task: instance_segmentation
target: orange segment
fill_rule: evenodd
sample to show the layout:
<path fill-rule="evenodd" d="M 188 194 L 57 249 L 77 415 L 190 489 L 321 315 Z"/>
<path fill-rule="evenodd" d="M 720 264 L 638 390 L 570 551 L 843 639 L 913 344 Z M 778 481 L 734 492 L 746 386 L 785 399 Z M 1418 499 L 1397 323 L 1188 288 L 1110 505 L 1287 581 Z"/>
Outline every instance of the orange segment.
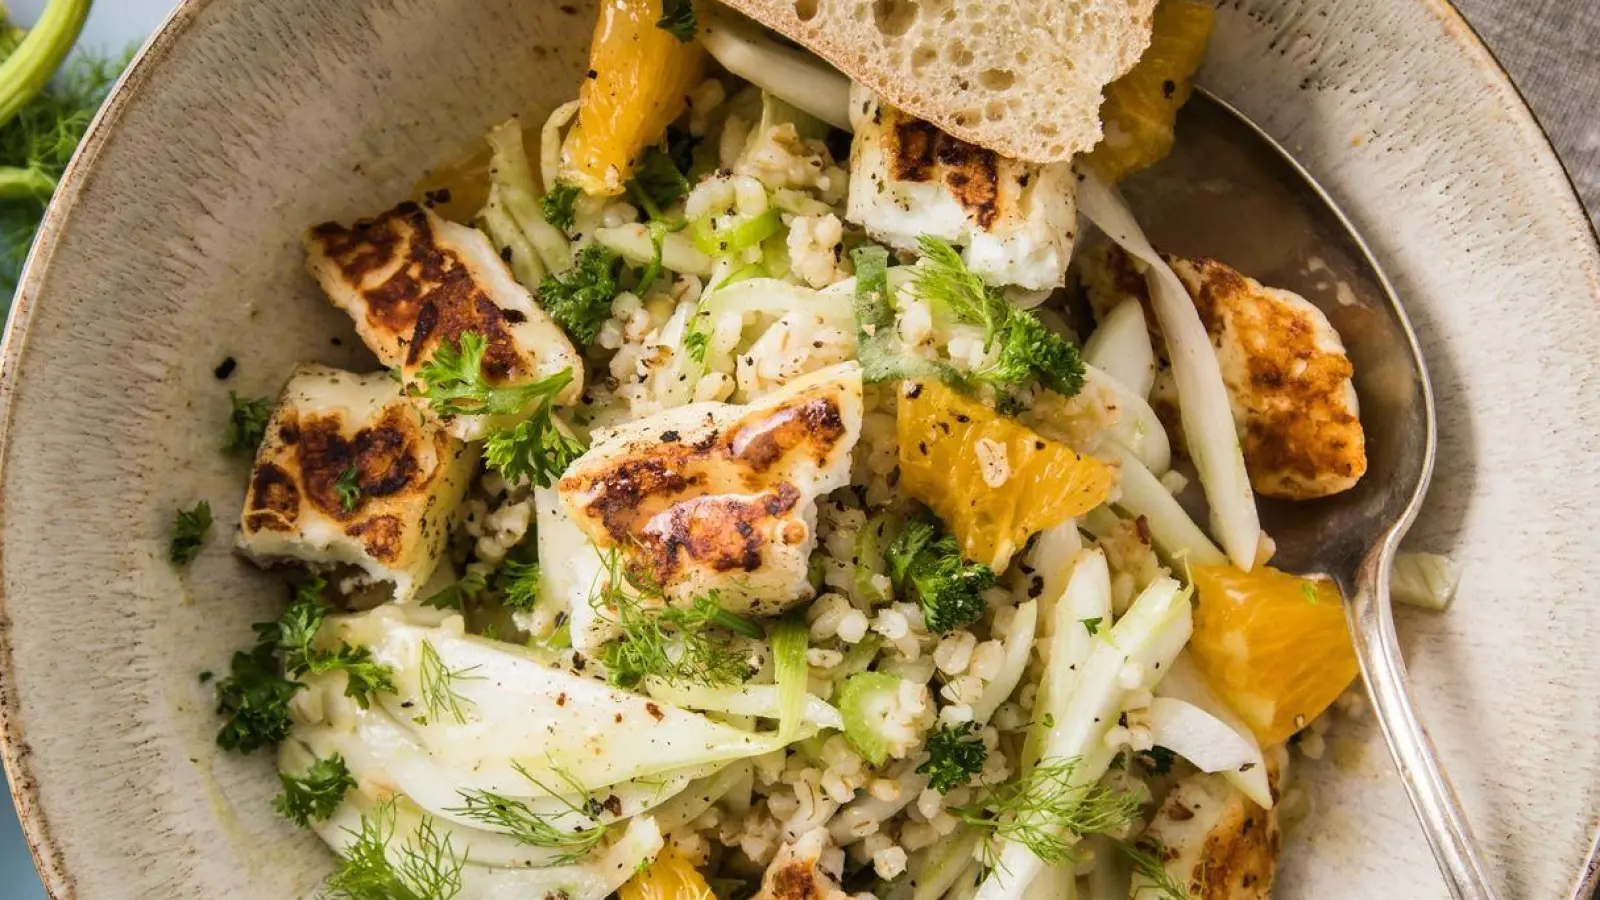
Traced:
<path fill-rule="evenodd" d="M 655 24 L 662 16 L 662 0 L 603 0 L 591 47 L 589 76 L 580 89 L 578 121 L 563 144 L 561 176 L 592 195 L 620 195 L 642 151 L 661 137 L 668 125 L 685 111 L 687 93 L 701 81 L 706 54 L 698 42 L 684 43 Z"/>
<path fill-rule="evenodd" d="M 714 895 L 705 879 L 685 857 L 670 847 L 661 852 L 646 868 L 636 874 L 618 890 L 619 900 L 714 900 Z"/>
<path fill-rule="evenodd" d="M 1155 9 L 1153 33 L 1149 47 L 1134 68 L 1107 87 L 1101 111 L 1105 137 L 1086 159 L 1094 172 L 1114 183 L 1165 158 L 1173 146 L 1176 115 L 1192 93 L 1191 78 L 1202 63 L 1211 32 L 1215 13 L 1211 3 L 1198 0 L 1164 0 Z"/>
<path fill-rule="evenodd" d="M 1103 504 L 1114 481 L 1112 469 L 1092 458 L 1084 457 L 936 381 L 905 383 L 898 407 L 900 485 L 932 509 L 953 533 L 965 558 L 990 565 L 998 573 L 1031 535 Z"/>
<path fill-rule="evenodd" d="M 1356 678 L 1358 667 L 1339 590 L 1331 581 L 1304 579 L 1262 565 L 1247 573 L 1226 565 L 1195 567 L 1191 573 L 1198 595 L 1190 652 L 1210 683 L 1248 723 L 1263 747 L 1280 744 L 1322 713 Z"/>

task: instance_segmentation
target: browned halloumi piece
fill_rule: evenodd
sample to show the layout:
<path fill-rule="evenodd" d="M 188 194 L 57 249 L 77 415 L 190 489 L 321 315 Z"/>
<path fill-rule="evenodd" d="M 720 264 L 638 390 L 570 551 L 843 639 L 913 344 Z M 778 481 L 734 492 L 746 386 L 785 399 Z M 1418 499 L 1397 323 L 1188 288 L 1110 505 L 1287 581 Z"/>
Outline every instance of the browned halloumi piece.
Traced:
<path fill-rule="evenodd" d="M 1136 847 L 1161 861 L 1170 879 L 1187 890 L 1187 896 L 1196 900 L 1269 900 L 1281 840 L 1275 809 L 1261 809 L 1219 774 L 1197 774 L 1181 779 L 1167 796 Z M 1130 897 L 1155 893 L 1155 884 L 1147 875 L 1135 874 Z"/>
<path fill-rule="evenodd" d="M 683 602 L 716 590 L 725 609 L 772 616 L 812 595 L 807 566 L 815 540 L 815 499 L 849 483 L 852 450 L 859 436 L 862 416 L 861 368 L 852 361 L 809 374 L 747 405 L 698 403 L 667 410 L 598 435 L 592 448 L 572 465 L 559 483 L 560 498 L 572 521 L 599 547 L 621 551 L 631 573 L 659 586 L 669 601 Z"/>
<path fill-rule="evenodd" d="M 574 379 L 557 399 L 560 404 L 573 403 L 582 392 L 583 360 L 564 333 L 515 278 L 485 235 L 473 228 L 448 221 L 409 201 L 350 227 L 330 222 L 311 229 L 305 237 L 308 268 L 335 305 L 350 315 L 361 338 L 385 366 L 400 368 L 408 388 L 417 383 L 417 373 L 442 344 L 455 345 L 464 333 L 477 333 L 486 340 L 484 369 L 493 383 L 524 384 L 570 369 Z M 451 430 L 465 440 L 482 436 L 483 422 L 477 417 L 462 417 Z"/>
<path fill-rule="evenodd" d="M 1353 367 L 1337 332 L 1320 309 L 1293 292 L 1268 287 L 1213 259 L 1167 260 L 1189 292 L 1215 347 L 1253 488 L 1263 496 L 1300 500 L 1329 496 L 1352 488 L 1366 471 L 1365 441 L 1353 379 Z M 1096 248 L 1085 268 L 1085 283 L 1094 309 L 1105 309 L 1130 296 L 1147 301 L 1143 278 L 1120 250 Z M 1159 378 L 1151 402 L 1165 422 L 1176 423 L 1169 379 Z"/>
<path fill-rule="evenodd" d="M 935 236 L 962 248 L 966 264 L 993 285 L 1015 285 L 1035 291 L 1063 285 L 1077 229 L 1076 184 L 1069 162 L 1039 165 L 1012 160 L 943 133 L 934 126 L 883 104 L 867 91 L 856 87 L 851 93 L 850 115 L 856 133 L 852 145 L 847 217 L 877 239 L 901 250 L 915 250 L 921 236 Z"/>
<path fill-rule="evenodd" d="M 763 876 L 761 889 L 752 900 L 847 900 L 848 896 L 840 887 L 835 874 L 825 870 L 822 859 L 831 842 L 826 828 L 819 827 L 801 836 L 791 844 L 781 846 Z"/>
<path fill-rule="evenodd" d="M 241 520 L 240 548 L 260 562 L 295 560 L 314 565 L 342 563 L 361 567 L 375 580 L 392 582 L 396 601 L 408 601 L 427 580 L 443 553 L 451 521 L 475 469 L 476 455 L 401 394 L 399 385 L 385 372 L 363 375 L 307 364 L 296 371 L 280 396 L 254 463 Z"/>

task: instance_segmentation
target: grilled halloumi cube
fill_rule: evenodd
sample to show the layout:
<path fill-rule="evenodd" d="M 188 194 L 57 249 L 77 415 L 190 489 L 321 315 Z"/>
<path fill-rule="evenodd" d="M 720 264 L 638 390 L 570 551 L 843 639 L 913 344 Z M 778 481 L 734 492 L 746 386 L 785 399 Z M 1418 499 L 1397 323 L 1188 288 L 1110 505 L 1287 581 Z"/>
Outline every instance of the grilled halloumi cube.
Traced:
<path fill-rule="evenodd" d="M 846 900 L 850 896 L 841 889 L 837 877 L 840 873 L 828 871 L 824 858 L 832 843 L 827 829 L 819 827 L 802 835 L 796 841 L 781 846 L 764 873 L 761 888 L 752 900 Z"/>
<path fill-rule="evenodd" d="M 1170 880 L 1184 889 L 1192 900 L 1269 900 L 1279 847 L 1279 829 L 1275 810 L 1258 807 L 1220 774 L 1196 774 L 1180 780 L 1165 799 L 1151 824 L 1135 846 L 1161 861 Z M 1156 886 L 1148 874 L 1135 873 L 1130 897 L 1156 893 Z"/>
<path fill-rule="evenodd" d="M 408 389 L 418 385 L 418 372 L 442 344 L 455 345 L 465 333 L 478 333 L 485 341 L 484 371 L 494 383 L 524 384 L 570 369 L 574 379 L 556 400 L 561 404 L 573 403 L 581 393 L 584 371 L 581 357 L 561 329 L 514 277 L 487 237 L 475 229 L 445 220 L 414 203 L 404 203 L 378 216 L 349 227 L 330 222 L 311 229 L 305 237 L 308 270 L 319 281 L 333 303 L 352 317 L 359 335 L 384 366 L 401 368 Z M 466 441 L 481 437 L 487 425 L 481 417 L 462 417 L 450 424 L 452 432 Z"/>
<path fill-rule="evenodd" d="M 815 541 L 815 499 L 848 483 L 862 416 L 862 377 L 859 365 L 851 361 L 803 376 L 747 405 L 707 402 L 670 409 L 597 435 L 592 448 L 569 468 L 559 484 L 560 496 L 575 524 L 601 548 L 620 552 L 631 576 L 657 586 L 668 602 L 685 603 L 716 590 L 723 608 L 758 615 L 773 615 L 812 595 L 807 566 Z"/>
<path fill-rule="evenodd" d="M 1169 263 L 1189 292 L 1215 346 L 1253 488 L 1263 496 L 1300 500 L 1326 497 L 1352 488 L 1366 471 L 1365 441 L 1353 379 L 1354 371 L 1341 339 L 1322 311 L 1297 293 L 1265 286 L 1216 260 L 1168 258 Z M 1143 279 L 1120 250 L 1096 250 L 1086 267 L 1085 281 L 1093 308 L 1106 309 L 1130 295 L 1146 301 Z M 1170 386 L 1158 377 L 1158 391 Z M 1160 413 L 1162 404 L 1152 400 Z"/>
<path fill-rule="evenodd" d="M 261 563 L 295 559 L 312 565 L 342 563 L 360 567 L 375 580 L 392 582 L 397 601 L 410 600 L 431 575 L 444 550 L 451 521 L 476 467 L 476 455 L 401 394 L 400 387 L 386 371 L 365 376 L 311 364 L 299 367 L 280 396 L 255 461 L 241 519 L 240 548 Z"/>
<path fill-rule="evenodd" d="M 992 284 L 1043 290 L 1063 285 L 1077 229 L 1076 181 L 1069 163 L 1037 165 L 1014 160 L 944 134 L 932 125 L 891 108 L 863 88 L 852 87 L 850 112 L 855 136 L 852 144 L 847 218 L 875 238 L 898 249 L 914 250 L 921 235 L 932 235 L 964 248 L 963 257 L 970 268 Z"/>

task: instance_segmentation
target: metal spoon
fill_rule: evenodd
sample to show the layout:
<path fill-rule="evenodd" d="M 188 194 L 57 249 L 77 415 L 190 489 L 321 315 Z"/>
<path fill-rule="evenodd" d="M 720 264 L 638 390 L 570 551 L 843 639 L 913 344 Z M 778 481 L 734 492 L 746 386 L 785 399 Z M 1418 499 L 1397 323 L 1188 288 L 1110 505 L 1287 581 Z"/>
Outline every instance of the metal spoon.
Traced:
<path fill-rule="evenodd" d="M 1295 289 L 1322 308 L 1344 339 L 1352 361 L 1367 443 L 1368 471 L 1354 490 L 1318 502 L 1261 501 L 1262 525 L 1277 543 L 1274 565 L 1289 571 L 1327 574 L 1343 592 L 1362 674 L 1388 747 L 1453 896 L 1481 900 L 1496 897 L 1470 827 L 1416 710 L 1396 638 L 1389 593 L 1391 566 L 1397 545 L 1417 515 L 1430 479 L 1437 444 L 1430 384 L 1413 331 L 1386 278 L 1351 225 L 1329 197 L 1280 145 L 1236 110 L 1207 93 L 1198 92 L 1179 117 L 1175 151 L 1161 165 L 1126 182 L 1123 190 L 1155 244 L 1170 253 L 1216 257 L 1266 283 Z"/>

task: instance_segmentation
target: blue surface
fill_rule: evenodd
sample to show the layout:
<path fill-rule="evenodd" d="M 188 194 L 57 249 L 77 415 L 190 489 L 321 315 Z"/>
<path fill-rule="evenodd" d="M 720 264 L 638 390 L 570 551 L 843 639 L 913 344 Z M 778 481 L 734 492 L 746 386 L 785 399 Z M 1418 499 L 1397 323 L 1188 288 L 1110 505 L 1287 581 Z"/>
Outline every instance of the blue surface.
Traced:
<path fill-rule="evenodd" d="M 79 45 L 109 53 L 118 53 L 140 42 L 162 22 L 169 10 L 176 5 L 176 0 L 102 0 L 94 5 Z M 45 900 L 45 895 L 13 809 L 6 808 L 0 815 L 0 896 L 10 900 Z M 17 21 L 27 25 L 35 20 L 45 4 L 45 0 L 11 0 L 9 6 Z"/>

